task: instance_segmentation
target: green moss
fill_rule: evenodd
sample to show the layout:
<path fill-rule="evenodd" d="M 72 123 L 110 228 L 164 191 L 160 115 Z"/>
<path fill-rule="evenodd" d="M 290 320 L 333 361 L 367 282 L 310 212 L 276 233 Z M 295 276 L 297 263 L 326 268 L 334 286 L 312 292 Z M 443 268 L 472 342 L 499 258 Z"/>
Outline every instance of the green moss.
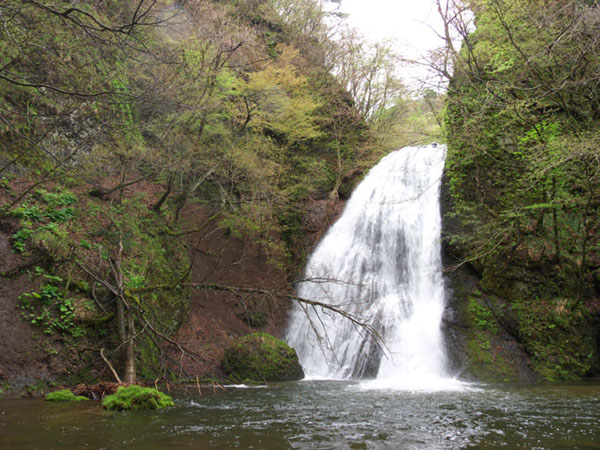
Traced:
<path fill-rule="evenodd" d="M 539 299 L 535 301 L 515 301 L 512 306 L 516 313 L 519 321 L 520 335 L 524 347 L 531 356 L 535 371 L 548 381 L 577 380 L 585 376 L 590 370 L 596 357 L 596 351 L 589 324 L 586 319 L 586 311 L 581 309 L 574 310 L 569 302 L 564 299 L 545 301 Z"/>
<path fill-rule="evenodd" d="M 504 317 L 503 306 L 496 298 L 487 295 L 474 286 L 459 286 L 462 299 L 460 315 L 468 326 L 463 330 L 465 341 L 465 351 L 468 358 L 467 373 L 478 380 L 489 382 L 504 382 L 518 380 L 519 378 L 512 355 L 504 346 L 504 338 L 498 316 Z"/>
<path fill-rule="evenodd" d="M 124 387 L 119 387 L 116 393 L 112 395 L 106 396 L 102 402 L 103 407 L 107 409 L 120 411 L 127 410 L 137 410 L 156 409 L 173 406 L 175 405 L 171 397 L 155 389 L 134 385 Z"/>
<path fill-rule="evenodd" d="M 469 335 L 466 344 L 466 350 L 469 357 L 468 373 L 472 376 L 479 380 L 489 382 L 504 382 L 517 380 L 518 376 L 510 361 L 494 343 L 494 338 L 489 331 L 478 330 Z"/>
<path fill-rule="evenodd" d="M 254 333 L 235 340 L 225 351 L 222 367 L 232 382 L 253 381 L 287 381 L 303 379 L 304 375 L 295 350 L 282 341 L 266 333 Z"/>
<path fill-rule="evenodd" d="M 67 389 L 57 391 L 46 394 L 45 401 L 62 402 L 74 402 L 85 401 L 89 400 L 87 397 L 74 395 L 74 393 Z"/>

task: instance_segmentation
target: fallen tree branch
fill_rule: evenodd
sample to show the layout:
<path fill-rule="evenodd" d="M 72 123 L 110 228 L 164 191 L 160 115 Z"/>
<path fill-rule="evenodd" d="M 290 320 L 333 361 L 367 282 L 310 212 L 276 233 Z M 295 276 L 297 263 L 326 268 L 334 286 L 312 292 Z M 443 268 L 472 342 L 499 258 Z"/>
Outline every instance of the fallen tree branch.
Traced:
<path fill-rule="evenodd" d="M 122 384 L 122 382 L 116 371 L 112 365 L 106 357 L 105 358 L 104 352 L 104 348 L 100 348 L 100 354 L 102 358 L 109 368 L 116 380 L 119 384 Z"/>
<path fill-rule="evenodd" d="M 142 288 L 132 289 L 131 292 L 139 293 L 150 292 L 158 290 L 171 290 L 183 287 L 190 287 L 196 289 L 228 292 L 238 297 L 241 293 L 248 294 L 255 294 L 268 296 L 274 298 L 285 298 L 303 304 L 321 308 L 332 312 L 350 321 L 372 336 L 380 342 L 383 340 L 379 333 L 373 326 L 362 321 L 359 318 L 335 305 L 300 297 L 289 293 L 246 286 L 231 286 L 208 283 L 186 283 L 175 286 L 171 285 L 158 285 Z"/>

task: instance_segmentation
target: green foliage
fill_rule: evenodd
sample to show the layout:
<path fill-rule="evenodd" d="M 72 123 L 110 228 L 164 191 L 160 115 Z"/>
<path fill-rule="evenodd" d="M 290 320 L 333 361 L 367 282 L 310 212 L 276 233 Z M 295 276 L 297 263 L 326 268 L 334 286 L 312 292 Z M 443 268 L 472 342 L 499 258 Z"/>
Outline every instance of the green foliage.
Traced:
<path fill-rule="evenodd" d="M 39 290 L 34 292 L 24 293 L 19 296 L 19 302 L 18 306 L 22 311 L 22 316 L 33 325 L 41 328 L 46 335 L 52 335 L 55 331 L 64 334 L 68 334 L 74 337 L 80 337 L 86 332 L 80 327 L 75 325 L 75 306 L 74 301 L 70 298 L 65 298 L 57 284 L 64 282 L 60 277 L 49 275 L 43 275 L 46 282 L 40 286 Z"/>
<path fill-rule="evenodd" d="M 289 381 L 303 378 L 304 374 L 295 351 L 282 341 L 266 333 L 253 333 L 236 340 L 226 349 L 222 363 L 223 369 L 232 381 L 241 382 L 248 380 L 261 382 L 274 381 Z"/>
<path fill-rule="evenodd" d="M 481 330 L 486 330 L 494 334 L 497 330 L 495 320 L 491 311 L 488 307 L 481 305 L 475 298 L 471 297 L 469 299 L 468 307 L 467 305 L 469 315 L 475 326 Z"/>
<path fill-rule="evenodd" d="M 54 256 L 63 255 L 68 251 L 65 242 L 68 236 L 66 230 L 62 226 L 75 218 L 75 210 L 71 205 L 75 204 L 77 200 L 76 196 L 68 190 L 54 193 L 43 190 L 36 190 L 33 196 L 34 204 L 28 199 L 10 211 L 10 215 L 21 219 L 21 227 L 13 236 L 13 248 L 20 253 L 25 251 L 27 242 L 33 241 L 37 244 L 46 247 Z"/>
<path fill-rule="evenodd" d="M 122 133 L 123 133 L 127 141 L 133 143 L 139 143 L 143 140 L 140 132 L 136 125 L 134 110 L 134 106 L 127 100 L 130 95 L 130 91 L 126 82 L 119 78 L 111 79 L 113 88 L 119 95 L 119 100 L 115 106 L 115 112 L 120 116 L 123 123 Z M 121 64 L 117 62 L 116 67 L 119 69 L 123 68 Z"/>
<path fill-rule="evenodd" d="M 30 239 L 33 231 L 29 228 L 24 227 L 15 233 L 12 238 L 13 248 L 18 252 L 22 253 L 25 249 L 26 243 Z"/>
<path fill-rule="evenodd" d="M 77 197 L 71 192 L 67 190 L 55 193 L 41 189 L 36 191 L 35 192 L 34 197 L 41 198 L 46 205 L 50 208 L 55 209 L 59 207 L 63 207 L 71 205 L 77 203 Z"/>
<path fill-rule="evenodd" d="M 245 88 L 245 95 L 248 100 L 248 115 L 253 113 L 254 117 L 249 123 L 251 127 L 260 127 L 278 135 L 293 143 L 303 140 L 318 138 L 320 133 L 316 125 L 316 117 L 314 113 L 320 105 L 309 88 L 308 79 L 300 75 L 297 68 L 292 64 L 292 60 L 298 57 L 298 52 L 291 47 L 282 47 L 282 51 L 275 62 L 268 65 L 262 70 L 250 74 L 248 83 Z"/>
<path fill-rule="evenodd" d="M 161 232 L 164 228 L 163 219 L 150 211 L 138 198 L 132 198 L 123 201 L 121 205 L 108 210 L 113 225 L 107 229 L 95 230 L 104 232 L 104 244 L 113 248 L 123 245 L 122 266 L 124 277 L 124 287 L 128 293 L 152 285 L 160 285 L 173 286 L 173 289 L 164 290 L 142 294 L 131 294 L 136 301 L 157 320 L 156 326 L 167 334 L 174 333 L 181 324 L 187 312 L 188 298 L 186 289 L 176 289 L 177 285 L 184 279 L 189 269 L 189 256 L 184 242 L 172 238 Z"/>
<path fill-rule="evenodd" d="M 447 173 L 454 206 L 454 216 L 461 224 L 446 236 L 453 248 L 466 259 L 474 261 L 485 280 L 493 278 L 485 272 L 497 273 L 496 267 L 507 267 L 520 279 L 537 279 L 540 271 L 544 271 L 548 286 L 559 288 L 558 294 L 575 300 L 572 305 L 580 304 L 593 288 L 591 273 L 597 265 L 600 236 L 599 222 L 594 210 L 600 198 L 600 167 L 597 163 L 600 107 L 595 98 L 597 87 L 593 81 L 600 73 L 600 45 L 586 30 L 599 28 L 600 22 L 593 7 L 576 1 L 567 13 L 559 3 L 517 0 L 473 2 L 477 25 L 456 57 L 454 74 L 449 86 L 445 119 L 448 135 Z M 558 293 L 546 289 L 532 289 L 526 296 L 516 295 L 526 301 L 532 301 L 543 290 L 542 298 L 548 300 Z M 506 295 L 518 281 L 513 277 L 502 289 Z"/>
<path fill-rule="evenodd" d="M 131 385 L 126 387 L 120 386 L 116 393 L 105 397 L 102 402 L 103 407 L 106 409 L 121 411 L 132 410 L 140 410 L 157 409 L 174 406 L 174 403 L 171 397 L 155 389 L 136 385 Z"/>
<path fill-rule="evenodd" d="M 21 206 L 16 208 L 11 212 L 14 216 L 21 219 L 25 219 L 32 222 L 39 222 L 43 219 L 43 215 L 38 205 L 29 206 L 29 205 L 25 203 Z"/>
<path fill-rule="evenodd" d="M 76 396 L 71 390 L 65 389 L 46 394 L 45 399 L 46 401 L 59 402 L 73 402 L 88 401 L 89 399 L 83 396 Z"/>
<path fill-rule="evenodd" d="M 513 306 L 518 318 L 522 343 L 530 354 L 536 371 L 548 381 L 578 380 L 587 375 L 593 365 L 596 352 L 595 344 L 590 327 L 585 318 L 585 310 L 573 310 L 567 299 L 556 299 L 546 302 L 538 300 L 534 302 L 514 301 Z"/>

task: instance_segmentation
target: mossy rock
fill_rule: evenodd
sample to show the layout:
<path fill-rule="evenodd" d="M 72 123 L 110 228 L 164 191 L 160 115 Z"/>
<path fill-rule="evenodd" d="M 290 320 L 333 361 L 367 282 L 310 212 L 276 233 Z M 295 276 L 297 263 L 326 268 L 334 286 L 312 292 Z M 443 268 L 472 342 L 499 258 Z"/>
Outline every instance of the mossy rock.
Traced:
<path fill-rule="evenodd" d="M 61 402 L 74 402 L 85 401 L 89 400 L 87 397 L 74 395 L 74 393 L 67 389 L 63 390 L 52 392 L 47 394 L 45 398 L 46 401 Z"/>
<path fill-rule="evenodd" d="M 238 382 L 247 380 L 263 382 L 300 380 L 304 377 L 304 373 L 298 361 L 296 351 L 284 342 L 266 333 L 254 333 L 235 340 L 225 351 L 222 367 L 231 381 Z"/>
<path fill-rule="evenodd" d="M 153 388 L 149 388 L 135 385 L 124 387 L 119 387 L 116 393 L 105 397 L 102 403 L 103 407 L 107 409 L 120 411 L 129 410 L 139 410 L 156 409 L 173 406 L 175 405 L 171 397 Z"/>

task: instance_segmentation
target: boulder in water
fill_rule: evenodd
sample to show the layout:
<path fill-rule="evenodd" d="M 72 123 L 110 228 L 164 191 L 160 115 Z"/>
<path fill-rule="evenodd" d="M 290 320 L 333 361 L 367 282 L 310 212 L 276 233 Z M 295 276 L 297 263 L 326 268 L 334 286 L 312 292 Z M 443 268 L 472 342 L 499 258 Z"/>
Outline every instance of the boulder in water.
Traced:
<path fill-rule="evenodd" d="M 304 377 L 304 373 L 298 361 L 298 357 L 295 350 L 282 341 L 266 333 L 253 333 L 235 340 L 225 351 L 222 368 L 233 382 L 263 382 L 300 380 Z"/>

